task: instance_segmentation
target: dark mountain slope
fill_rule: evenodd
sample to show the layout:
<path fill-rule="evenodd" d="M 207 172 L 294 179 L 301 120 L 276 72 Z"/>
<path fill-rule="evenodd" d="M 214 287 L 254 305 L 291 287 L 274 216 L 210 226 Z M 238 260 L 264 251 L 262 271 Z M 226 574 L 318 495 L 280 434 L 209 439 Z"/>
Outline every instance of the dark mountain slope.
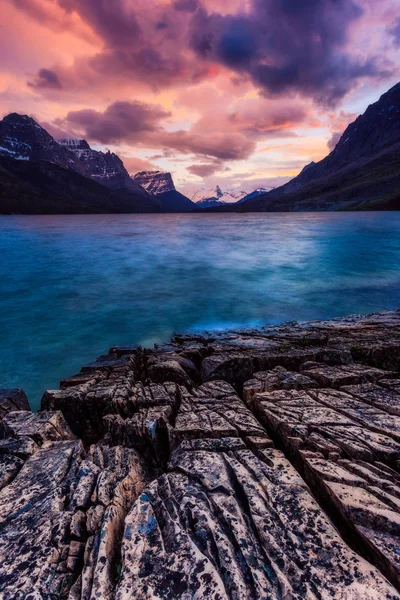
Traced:
<path fill-rule="evenodd" d="M 188 198 L 176 190 L 172 190 L 159 194 L 155 197 L 161 202 L 163 212 L 192 212 L 195 208 L 195 204 Z"/>
<path fill-rule="evenodd" d="M 0 157 L 0 214 L 48 214 L 115 213 L 161 212 L 161 207 L 157 200 L 151 197 L 151 204 L 147 197 L 124 190 L 112 190 L 74 171 L 62 168 L 58 165 L 43 160 L 35 161 L 16 160 L 12 158 Z"/>
<path fill-rule="evenodd" d="M 253 211 L 333 210 L 356 209 L 363 210 L 398 209 L 400 205 L 400 85 L 399 83 L 381 97 L 379 101 L 369 106 L 365 113 L 348 126 L 334 150 L 322 161 L 309 165 L 295 178 L 283 186 L 270 192 L 244 202 L 242 206 L 242 210 Z"/>

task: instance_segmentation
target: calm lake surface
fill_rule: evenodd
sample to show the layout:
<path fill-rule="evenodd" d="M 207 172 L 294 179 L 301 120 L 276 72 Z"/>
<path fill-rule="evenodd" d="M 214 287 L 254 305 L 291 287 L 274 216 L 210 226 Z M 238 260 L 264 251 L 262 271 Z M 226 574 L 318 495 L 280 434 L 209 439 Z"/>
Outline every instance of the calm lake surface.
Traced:
<path fill-rule="evenodd" d="M 128 343 L 148 345 L 168 339 L 174 332 L 226 328 L 284 321 L 334 317 L 359 312 L 371 312 L 400 307 L 400 213 L 341 213 L 225 215 L 160 215 L 14 216 L 0 217 L 0 332 L 0 387 L 24 387 L 33 407 L 37 409 L 43 390 L 57 387 L 60 379 L 79 371 L 80 367 L 115 345 Z"/>

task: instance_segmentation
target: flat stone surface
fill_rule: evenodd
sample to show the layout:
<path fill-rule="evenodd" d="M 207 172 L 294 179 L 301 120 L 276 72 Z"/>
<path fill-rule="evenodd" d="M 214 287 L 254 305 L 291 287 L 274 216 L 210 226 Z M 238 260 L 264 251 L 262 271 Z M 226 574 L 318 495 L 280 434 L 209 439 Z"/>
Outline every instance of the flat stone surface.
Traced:
<path fill-rule="evenodd" d="M 367 383 L 363 384 L 347 386 L 341 389 L 347 393 L 359 398 L 363 402 L 370 404 L 385 411 L 390 414 L 400 416 L 400 386 L 398 391 L 378 385 L 371 383 Z"/>
<path fill-rule="evenodd" d="M 319 384 L 313 379 L 302 373 L 288 371 L 284 368 L 279 366 L 272 370 L 254 373 L 253 378 L 245 383 L 243 387 L 243 397 L 246 403 L 251 403 L 255 393 L 284 389 L 307 389 L 319 387 Z"/>
<path fill-rule="evenodd" d="M 323 365 L 303 371 L 303 375 L 307 376 L 319 383 L 320 387 L 332 387 L 334 388 L 346 385 L 358 384 L 368 382 L 374 382 L 387 376 L 387 372 L 379 369 L 354 364 L 352 365 L 330 366 Z"/>
<path fill-rule="evenodd" d="M 33 413 L 26 411 L 9 412 L 4 418 L 0 427 L 0 437 L 7 438 L 28 438 L 40 445 L 47 441 L 70 440 L 75 438 L 63 416 L 60 411 L 52 412 L 46 411 L 39 413 Z"/>

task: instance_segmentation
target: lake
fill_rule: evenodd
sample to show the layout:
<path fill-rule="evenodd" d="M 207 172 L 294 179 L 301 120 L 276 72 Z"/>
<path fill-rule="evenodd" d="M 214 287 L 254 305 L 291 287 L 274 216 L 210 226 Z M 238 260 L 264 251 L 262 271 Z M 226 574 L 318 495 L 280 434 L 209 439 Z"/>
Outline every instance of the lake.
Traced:
<path fill-rule="evenodd" d="M 37 408 L 44 390 L 57 387 L 60 379 L 78 372 L 81 366 L 115 345 L 136 343 L 148 346 L 167 339 L 175 332 L 210 330 L 295 320 L 304 320 L 393 309 L 400 307 L 400 212 L 369 213 L 317 213 L 138 215 L 0 216 L 0 279 L 2 288 L 0 299 L 0 387 L 22 387 L 27 393 L 33 408 Z"/>

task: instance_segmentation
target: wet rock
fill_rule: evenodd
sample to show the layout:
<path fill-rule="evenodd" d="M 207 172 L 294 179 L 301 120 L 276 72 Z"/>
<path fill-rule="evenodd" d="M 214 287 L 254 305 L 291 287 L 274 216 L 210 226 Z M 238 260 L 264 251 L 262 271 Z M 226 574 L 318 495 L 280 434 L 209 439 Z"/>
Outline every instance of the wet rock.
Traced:
<path fill-rule="evenodd" d="M 27 411 L 9 412 L 0 425 L 0 437 L 5 438 L 27 438 L 40 445 L 47 441 L 68 440 L 74 439 L 74 436 L 60 411 L 52 412 L 46 411 L 39 413 L 32 413 Z"/>
<path fill-rule="evenodd" d="M 355 360 L 365 362 L 384 369 L 391 370 L 400 371 L 400 338 L 395 341 L 380 341 L 374 344 L 355 344 L 352 348 L 352 352 Z"/>
<path fill-rule="evenodd" d="M 400 478 L 397 471 L 400 450 L 397 417 L 389 414 L 338 390 L 318 389 L 305 392 L 291 391 L 279 391 L 255 395 L 256 411 L 264 425 L 270 429 L 304 472 L 307 481 L 325 504 L 331 507 L 338 519 L 359 542 L 364 552 L 397 586 L 400 582 L 400 564 L 396 551 L 400 538 Z M 357 389 L 364 386 L 352 386 Z"/>
<path fill-rule="evenodd" d="M 141 383 L 136 384 L 133 389 L 133 399 L 138 409 L 159 406 L 170 405 L 173 412 L 177 410 L 180 399 L 180 393 L 179 388 L 174 382 L 166 382 L 164 385 L 160 384 L 150 383 L 146 386 Z"/>
<path fill-rule="evenodd" d="M 124 356 L 120 358 L 112 354 L 100 356 L 97 360 L 82 367 L 81 371 L 83 374 L 87 374 L 95 373 L 100 370 L 101 371 L 109 371 L 121 367 L 129 366 L 134 367 L 134 362 L 130 356 Z"/>
<path fill-rule="evenodd" d="M 336 388 L 342 386 L 369 382 L 373 382 L 388 376 L 387 372 L 382 370 L 358 365 L 343 365 L 341 366 L 321 366 L 312 368 L 308 370 L 303 370 L 303 374 L 318 382 L 321 387 L 331 387 Z"/>
<path fill-rule="evenodd" d="M 96 415 L 86 403 L 85 398 L 88 388 L 86 385 L 79 385 L 59 390 L 47 390 L 44 395 L 41 401 L 41 410 L 48 411 L 60 410 L 65 417 L 73 433 L 86 441 L 98 440 L 101 435 Z"/>
<path fill-rule="evenodd" d="M 279 366 L 274 369 L 269 371 L 254 373 L 253 378 L 245 383 L 243 387 L 243 397 L 247 404 L 251 404 L 253 398 L 256 393 L 281 389 L 301 389 L 318 388 L 318 382 L 302 373 L 288 371 L 284 368 Z"/>
<path fill-rule="evenodd" d="M 21 437 L 17 438 L 7 438 L 3 440 L 0 440 L 0 455 L 13 455 L 22 459 L 25 460 L 35 452 L 36 452 L 39 446 L 35 442 L 32 438 L 26 437 Z"/>
<path fill-rule="evenodd" d="M 73 376 L 64 379 L 60 381 L 60 389 L 64 390 L 70 387 L 81 386 L 86 384 L 88 388 L 91 385 L 93 385 L 103 378 L 105 378 L 105 375 L 94 376 L 90 373 L 80 373 Z"/>
<path fill-rule="evenodd" d="M 12 481 L 18 473 L 22 467 L 24 463 L 24 461 L 16 456 L 10 455 L 0 455 L 0 490 Z"/>
<path fill-rule="evenodd" d="M 400 416 L 400 387 L 398 392 L 391 389 L 386 389 L 382 387 L 383 386 L 370 383 L 356 385 L 342 387 L 343 391 L 357 397 L 365 403 L 370 404 L 385 411 L 390 414 Z"/>
<path fill-rule="evenodd" d="M 190 379 L 195 382 L 198 382 L 199 376 L 199 372 L 194 362 L 183 353 L 172 351 L 155 351 L 147 358 L 147 366 L 148 370 L 152 371 L 154 367 L 159 366 L 164 363 L 177 362 L 187 374 Z M 172 378 L 170 381 L 174 381 Z M 153 378 L 149 375 L 151 379 Z"/>
<path fill-rule="evenodd" d="M 146 409 L 140 409 L 132 418 L 124 419 L 117 415 L 108 415 L 104 420 L 106 431 L 105 440 L 112 444 L 120 444 L 132 448 L 137 448 L 145 455 L 151 464 L 157 466 L 165 464 L 169 454 L 169 438 L 168 431 L 169 419 L 173 411 L 170 406 L 157 406 Z"/>
<path fill-rule="evenodd" d="M 115 585 L 119 575 L 121 548 L 121 540 L 126 516 L 134 501 L 141 493 L 149 480 L 149 475 L 142 457 L 134 450 L 120 447 L 114 448 L 104 447 L 102 453 L 92 447 L 91 452 L 91 458 L 103 464 L 105 469 L 100 475 L 97 486 L 96 500 L 103 504 L 97 504 L 93 509 L 88 511 L 87 528 L 88 532 L 93 534 L 87 541 L 81 577 L 76 581 L 73 592 L 75 596 L 84 600 L 94 598 L 102 600 L 107 600 L 113 598 Z M 108 486 L 104 481 L 113 482 L 112 489 L 105 490 Z"/>
<path fill-rule="evenodd" d="M 224 386 L 218 381 L 215 385 L 206 384 L 200 387 L 196 396 L 189 394 L 182 394 L 181 402 L 174 426 L 171 430 L 171 436 L 172 446 L 175 447 L 185 440 L 205 438 L 220 438 L 258 436 L 264 436 L 264 431 L 258 422 L 236 394 L 229 396 L 224 394 L 231 392 L 233 388 Z M 217 397 L 210 396 L 214 392 Z M 209 396 L 205 395 L 208 391 Z"/>
<path fill-rule="evenodd" d="M 160 360 L 155 362 L 150 363 L 148 367 L 148 376 L 150 380 L 156 383 L 174 382 L 174 383 L 188 387 L 192 387 L 193 383 L 189 376 L 177 360 Z"/>
<path fill-rule="evenodd" d="M 243 381 L 249 378 L 256 369 L 254 357 L 232 352 L 228 354 L 216 354 L 206 358 L 202 364 L 201 376 L 203 381 L 216 380 L 225 380 L 231 383 L 235 383 Z"/>
<path fill-rule="evenodd" d="M 134 413 L 133 385 L 130 377 L 119 377 L 115 379 L 103 379 L 94 384 L 91 380 L 85 384 L 66 388 L 62 390 L 47 390 L 42 399 L 41 410 L 61 410 L 67 420 L 73 432 L 87 443 L 97 442 L 104 434 L 103 421 L 104 416 L 108 414 L 120 414 L 124 416 L 128 416 Z"/>
<path fill-rule="evenodd" d="M 15 411 L 29 411 L 30 409 L 29 403 L 26 395 L 23 390 L 19 388 L 11 389 L 6 389 L 2 388 L 0 391 L 0 422 L 7 413 Z"/>

